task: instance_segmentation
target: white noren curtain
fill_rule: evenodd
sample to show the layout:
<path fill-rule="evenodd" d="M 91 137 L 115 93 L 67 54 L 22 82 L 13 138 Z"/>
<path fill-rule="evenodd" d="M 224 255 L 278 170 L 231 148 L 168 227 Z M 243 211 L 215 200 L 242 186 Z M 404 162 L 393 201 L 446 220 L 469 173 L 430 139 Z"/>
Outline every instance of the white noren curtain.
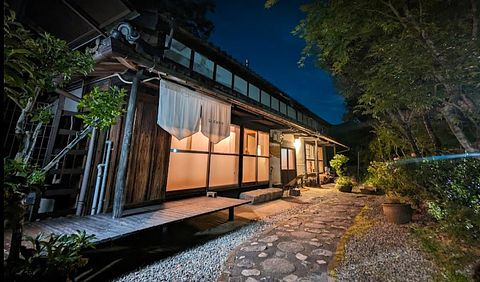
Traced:
<path fill-rule="evenodd" d="M 201 130 L 202 134 L 209 138 L 211 142 L 217 143 L 229 136 L 230 132 L 231 112 L 231 105 L 222 102 L 179 85 L 161 79 L 160 86 L 159 101 L 157 123 L 165 130 L 180 140 L 186 137 L 190 136 L 199 131 L 200 119 L 201 121 Z"/>

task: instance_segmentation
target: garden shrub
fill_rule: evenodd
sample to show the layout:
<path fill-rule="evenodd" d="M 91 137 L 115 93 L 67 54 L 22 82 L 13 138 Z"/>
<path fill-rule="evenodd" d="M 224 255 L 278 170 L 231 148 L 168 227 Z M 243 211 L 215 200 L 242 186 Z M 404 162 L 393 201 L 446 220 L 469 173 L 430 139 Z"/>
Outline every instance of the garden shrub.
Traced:
<path fill-rule="evenodd" d="M 340 190 L 342 192 L 351 192 L 352 186 L 353 188 L 353 183 L 350 177 L 344 176 L 340 176 L 335 180 L 336 188 Z"/>
<path fill-rule="evenodd" d="M 423 187 L 422 196 L 427 204 L 429 213 L 438 220 L 450 231 L 455 235 L 460 237 L 472 239 L 480 239 L 480 159 L 466 158 L 459 160 L 452 160 L 430 161 L 421 163 L 416 170 L 415 180 L 419 185 Z"/>
<path fill-rule="evenodd" d="M 374 186 L 380 193 L 386 193 L 390 198 L 405 201 L 407 197 L 413 204 L 418 206 L 421 201 L 421 198 L 416 184 L 412 182 L 412 166 L 401 166 L 391 162 L 382 162 L 372 161 L 368 168 L 368 175 L 365 184 Z"/>
<path fill-rule="evenodd" d="M 410 199 L 414 205 L 418 206 L 422 203 L 426 204 L 428 213 L 440 222 L 443 227 L 459 238 L 479 240 L 480 236 L 480 159 L 466 158 L 459 160 L 445 160 L 425 161 L 418 163 L 400 164 L 392 162 L 371 162 L 368 170 L 369 174 L 366 183 L 374 186 L 378 189 L 384 189 L 386 193 Z"/>
<path fill-rule="evenodd" d="M 335 173 L 339 176 L 344 176 L 347 168 L 346 165 L 349 160 L 349 158 L 344 155 L 340 154 L 336 154 L 330 161 L 330 166 L 334 169 Z"/>
<path fill-rule="evenodd" d="M 14 268 L 10 269 L 13 280 L 18 281 L 72 281 L 74 275 L 79 268 L 87 264 L 88 259 L 83 257 L 81 253 L 85 249 L 93 247 L 92 242 L 94 235 L 88 235 L 83 231 L 77 231 L 77 233 L 71 234 L 63 234 L 59 235 L 53 234 L 47 238 L 41 233 L 34 237 L 27 237 L 25 241 L 28 243 L 21 246 L 21 260 L 17 262 Z"/>

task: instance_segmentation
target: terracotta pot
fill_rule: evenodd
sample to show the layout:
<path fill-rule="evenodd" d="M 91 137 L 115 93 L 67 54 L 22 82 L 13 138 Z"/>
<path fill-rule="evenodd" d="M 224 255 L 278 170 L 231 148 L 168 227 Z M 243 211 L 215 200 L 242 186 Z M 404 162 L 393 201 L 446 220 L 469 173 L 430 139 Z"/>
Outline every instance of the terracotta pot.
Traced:
<path fill-rule="evenodd" d="M 382 206 L 383 212 L 386 219 L 389 222 L 397 224 L 402 224 L 409 223 L 411 220 L 413 211 L 410 204 L 400 203 L 383 203 Z"/>

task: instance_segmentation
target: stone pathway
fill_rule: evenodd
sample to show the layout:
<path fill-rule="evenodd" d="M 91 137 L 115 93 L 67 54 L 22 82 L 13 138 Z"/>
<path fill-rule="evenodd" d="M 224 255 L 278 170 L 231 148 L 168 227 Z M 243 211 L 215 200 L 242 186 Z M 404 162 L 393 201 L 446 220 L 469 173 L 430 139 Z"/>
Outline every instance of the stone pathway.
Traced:
<path fill-rule="evenodd" d="M 339 192 L 332 188 L 319 193 L 311 192 L 301 198 L 306 199 L 309 203 L 296 214 L 280 222 L 272 229 L 245 242 L 233 251 L 218 281 L 252 282 L 259 281 L 328 281 L 327 266 L 333 257 L 338 241 L 344 232 L 353 222 L 354 218 L 367 201 L 370 196 Z"/>

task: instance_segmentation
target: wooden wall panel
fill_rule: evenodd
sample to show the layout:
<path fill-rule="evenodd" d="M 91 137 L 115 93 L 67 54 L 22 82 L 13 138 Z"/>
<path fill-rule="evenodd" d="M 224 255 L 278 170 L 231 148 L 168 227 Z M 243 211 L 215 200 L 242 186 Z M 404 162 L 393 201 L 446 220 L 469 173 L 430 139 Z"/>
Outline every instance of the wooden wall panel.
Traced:
<path fill-rule="evenodd" d="M 105 195 L 105 202 L 103 206 L 103 211 L 106 212 L 108 208 L 110 208 L 113 201 L 115 182 L 117 170 L 118 163 L 120 155 L 120 146 L 123 139 L 124 118 L 122 117 L 117 120 L 115 125 L 111 126 L 109 134 L 109 138 L 112 142 L 112 149 L 110 162 L 108 172 Z"/>
<path fill-rule="evenodd" d="M 125 207 L 136 207 L 163 200 L 165 199 L 166 179 L 167 177 L 171 135 L 158 126 L 156 122 L 157 118 L 158 96 L 148 94 L 143 92 L 139 92 L 136 108 L 129 159 L 127 169 L 125 203 Z M 111 127 L 110 134 L 110 138 L 113 142 L 114 151 L 112 151 L 111 162 L 107 184 L 106 207 L 111 208 L 114 191 L 116 174 L 121 143 L 123 139 L 123 131 L 124 117 L 117 124 Z"/>
<path fill-rule="evenodd" d="M 154 155 L 152 165 L 151 182 L 150 188 L 151 188 L 149 197 L 152 199 L 165 199 L 166 185 L 167 180 L 169 159 L 170 151 L 171 135 L 160 127 L 156 125 L 156 137 L 155 150 L 152 151 Z"/>
<path fill-rule="evenodd" d="M 153 161 L 155 148 L 156 128 L 157 127 L 156 120 L 157 106 L 152 96 L 140 95 L 138 100 L 134 123 L 133 138 L 132 146 L 130 150 L 128 171 L 127 174 L 127 193 L 126 203 L 131 204 L 135 204 L 150 200 L 156 200 L 149 197 L 150 184 L 149 181 L 152 168 L 151 168 Z"/>

